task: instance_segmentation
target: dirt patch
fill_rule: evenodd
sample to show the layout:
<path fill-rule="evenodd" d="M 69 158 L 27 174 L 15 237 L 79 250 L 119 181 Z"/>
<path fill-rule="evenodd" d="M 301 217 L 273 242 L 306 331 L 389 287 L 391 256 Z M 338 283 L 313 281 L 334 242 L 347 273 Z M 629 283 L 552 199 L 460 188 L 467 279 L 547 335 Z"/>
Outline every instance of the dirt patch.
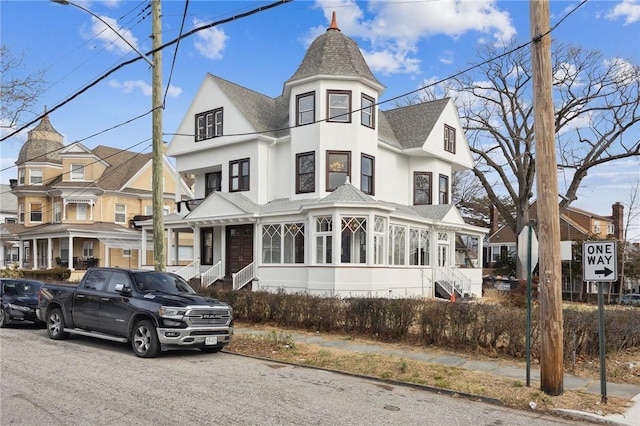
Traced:
<path fill-rule="evenodd" d="M 534 383 L 529 387 L 522 381 L 453 366 L 448 366 L 377 353 L 363 353 L 323 347 L 319 345 L 297 342 L 291 337 L 291 333 L 302 334 L 306 332 L 279 329 L 266 326 L 260 327 L 252 324 L 248 327 L 265 330 L 265 334 L 242 335 L 237 333 L 226 351 L 296 364 L 305 365 L 392 381 L 404 382 L 439 388 L 451 391 L 497 399 L 508 407 L 546 412 L 557 408 L 570 409 L 606 415 L 625 412 L 630 406 L 630 401 L 622 398 L 609 397 L 607 404 L 603 404 L 599 395 L 573 390 L 566 391 L 560 396 L 549 396 L 539 390 L 539 383 Z M 640 384 L 640 350 L 610 355 L 607 361 L 607 370 L 612 382 Z M 574 367 L 564 371 L 577 376 L 599 380 L 599 360 L 577 360 Z M 524 362 L 511 359 L 500 359 L 500 361 L 524 368 Z M 429 348 L 430 353 L 435 350 L 442 355 L 453 354 L 464 357 L 459 351 L 453 352 Z M 386 345 L 390 347 L 419 350 L 415 345 Z M 478 359 L 496 360 L 495 356 L 489 357 L 474 353 L 471 357 Z M 331 336 L 335 339 L 354 340 L 349 336 Z M 368 343 L 363 339 L 358 339 L 358 343 Z M 386 344 L 378 342 L 372 342 L 379 346 Z"/>

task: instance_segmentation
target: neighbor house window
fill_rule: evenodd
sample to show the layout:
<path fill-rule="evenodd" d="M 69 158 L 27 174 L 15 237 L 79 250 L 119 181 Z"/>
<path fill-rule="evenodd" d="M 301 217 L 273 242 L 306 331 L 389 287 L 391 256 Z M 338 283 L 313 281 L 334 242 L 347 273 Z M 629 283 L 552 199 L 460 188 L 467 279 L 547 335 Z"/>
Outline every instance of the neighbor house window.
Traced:
<path fill-rule="evenodd" d="M 126 221 L 126 205 L 124 204 L 116 204 L 115 207 L 115 222 L 118 223 L 125 223 Z"/>
<path fill-rule="evenodd" d="M 375 108 L 374 110 L 375 101 L 374 99 L 362 93 L 361 104 L 361 124 L 368 127 L 373 128 L 375 127 Z"/>
<path fill-rule="evenodd" d="M 25 183 L 25 170 L 23 169 L 18 171 L 18 185 L 24 185 Z"/>
<path fill-rule="evenodd" d="M 296 112 L 296 125 L 298 126 L 313 123 L 315 120 L 315 93 L 313 92 L 303 94 L 299 95 L 296 98 L 297 103 L 296 104 L 297 111 Z"/>
<path fill-rule="evenodd" d="M 366 218 L 350 217 L 343 217 L 341 222 L 342 226 L 341 233 L 341 263 L 367 263 L 367 253 L 366 249 L 367 241 L 367 222 Z"/>
<path fill-rule="evenodd" d="M 444 150 L 452 153 L 455 153 L 456 147 L 456 135 L 455 130 L 452 126 L 445 125 L 444 130 Z"/>
<path fill-rule="evenodd" d="M 20 223 L 24 223 L 25 209 L 25 207 L 23 203 L 20 203 L 18 206 L 18 222 Z"/>
<path fill-rule="evenodd" d="M 55 203 L 53 207 L 53 222 L 56 223 L 60 223 L 62 218 L 62 214 L 61 203 Z"/>
<path fill-rule="evenodd" d="M 229 181 L 229 192 L 245 191 L 249 191 L 250 176 L 249 159 L 243 159 L 230 162 L 229 172 L 230 176 Z"/>
<path fill-rule="evenodd" d="M 409 265 L 415 265 L 428 266 L 430 261 L 429 256 L 429 232 L 424 229 L 410 228 L 409 233 Z"/>
<path fill-rule="evenodd" d="M 449 204 L 449 180 L 448 176 L 444 175 L 439 175 L 439 204 Z"/>
<path fill-rule="evenodd" d="M 219 170 L 218 172 L 206 173 L 205 176 L 205 197 L 209 195 L 209 194 L 213 192 L 217 192 L 221 191 L 221 173 Z"/>
<path fill-rule="evenodd" d="M 43 173 L 42 169 L 31 169 L 30 172 L 30 184 L 33 185 L 41 185 L 43 180 Z"/>
<path fill-rule="evenodd" d="M 76 205 L 76 219 L 79 220 L 86 220 L 87 218 L 87 209 L 88 205 L 85 203 L 79 203 L 77 204 Z"/>
<path fill-rule="evenodd" d="M 30 205 L 30 221 L 33 222 L 42 222 L 42 204 L 40 203 L 33 203 L 31 204 Z"/>
<path fill-rule="evenodd" d="M 344 122 L 348 123 L 351 122 L 351 91 L 328 91 L 327 117 L 327 121 L 332 122 Z"/>
<path fill-rule="evenodd" d="M 350 156 L 352 154 L 348 151 L 327 151 L 327 175 L 326 179 L 327 183 L 327 191 L 333 191 L 339 186 L 345 183 L 346 179 L 350 177 Z"/>
<path fill-rule="evenodd" d="M 405 252 L 406 230 L 405 226 L 389 225 L 389 239 L 390 243 L 389 258 L 389 265 L 405 265 Z"/>
<path fill-rule="evenodd" d="M 320 217 L 316 218 L 316 262 L 319 264 L 332 264 L 332 240 L 333 222 L 332 217 L 328 216 L 326 217 Z"/>
<path fill-rule="evenodd" d="M 601 228 L 600 223 L 599 221 L 595 221 L 594 224 L 594 233 L 599 233 L 601 232 Z"/>
<path fill-rule="evenodd" d="M 361 161 L 361 191 L 365 193 L 365 194 L 374 195 L 374 186 L 375 164 L 375 158 L 366 154 L 362 154 Z"/>
<path fill-rule="evenodd" d="M 307 153 L 296 154 L 296 193 L 309 193 L 315 191 L 315 152 L 307 152 Z"/>
<path fill-rule="evenodd" d="M 122 257 L 131 257 L 132 253 L 132 250 L 130 249 L 122 249 Z"/>
<path fill-rule="evenodd" d="M 93 257 L 94 255 L 94 242 L 92 241 L 84 241 L 83 244 L 83 257 Z"/>
<path fill-rule="evenodd" d="M 202 113 L 196 115 L 196 141 L 199 141 L 216 137 L 223 135 L 223 108 L 219 108 Z"/>
<path fill-rule="evenodd" d="M 432 203 L 431 199 L 432 179 L 432 174 L 429 172 L 414 172 L 414 205 L 427 205 Z"/>
<path fill-rule="evenodd" d="M 84 165 L 82 164 L 72 164 L 71 167 L 71 180 L 84 180 L 85 178 L 85 174 Z"/>

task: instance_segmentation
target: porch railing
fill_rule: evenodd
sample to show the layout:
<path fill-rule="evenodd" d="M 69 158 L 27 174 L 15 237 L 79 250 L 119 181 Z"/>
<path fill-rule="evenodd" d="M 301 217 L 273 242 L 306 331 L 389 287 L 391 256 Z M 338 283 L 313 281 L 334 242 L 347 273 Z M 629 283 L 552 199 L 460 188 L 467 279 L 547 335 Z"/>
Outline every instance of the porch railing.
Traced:
<path fill-rule="evenodd" d="M 455 289 L 460 295 L 464 296 L 471 293 L 471 279 L 467 277 L 457 269 L 453 267 L 436 267 L 436 276 L 435 281 L 438 283 L 451 295 Z"/>
<path fill-rule="evenodd" d="M 196 260 L 174 272 L 179 275 L 187 281 L 196 276 L 201 272 L 199 272 L 200 266 L 200 260 Z"/>
<path fill-rule="evenodd" d="M 232 273 L 233 287 L 234 290 L 238 290 L 244 287 L 244 286 L 255 278 L 255 263 L 252 262 L 236 273 Z"/>
<path fill-rule="evenodd" d="M 207 287 L 209 286 L 222 277 L 221 268 L 221 261 L 220 261 L 201 274 L 201 287 Z"/>

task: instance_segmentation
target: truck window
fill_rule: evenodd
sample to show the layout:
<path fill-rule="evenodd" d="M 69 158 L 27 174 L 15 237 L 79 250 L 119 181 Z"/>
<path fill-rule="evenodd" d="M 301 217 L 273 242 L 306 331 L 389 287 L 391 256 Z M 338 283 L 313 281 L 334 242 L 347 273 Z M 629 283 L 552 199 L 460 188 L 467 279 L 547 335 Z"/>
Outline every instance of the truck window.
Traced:
<path fill-rule="evenodd" d="M 130 287 L 130 283 L 129 276 L 125 273 L 116 271 L 112 273 L 107 286 L 106 291 L 112 293 L 116 293 L 115 288 L 117 284 L 122 284 L 126 287 Z"/>
<path fill-rule="evenodd" d="M 111 271 L 101 270 L 91 270 L 93 271 L 88 271 L 84 281 L 84 288 L 86 289 L 102 291 L 105 289 L 106 285 L 112 273 Z"/>

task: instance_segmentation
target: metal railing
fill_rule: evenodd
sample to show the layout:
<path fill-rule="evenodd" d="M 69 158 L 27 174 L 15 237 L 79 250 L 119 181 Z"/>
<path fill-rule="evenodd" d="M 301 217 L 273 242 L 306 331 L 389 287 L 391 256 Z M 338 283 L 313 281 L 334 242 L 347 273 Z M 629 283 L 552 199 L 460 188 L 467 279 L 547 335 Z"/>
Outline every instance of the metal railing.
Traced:
<path fill-rule="evenodd" d="M 234 290 L 238 290 L 244 287 L 244 286 L 255 278 L 255 264 L 256 263 L 252 262 L 236 273 L 232 273 L 233 287 Z"/>
<path fill-rule="evenodd" d="M 200 264 L 200 260 L 196 260 L 174 272 L 179 275 L 187 281 L 196 276 L 199 275 Z"/>
<path fill-rule="evenodd" d="M 220 261 L 214 265 L 210 268 L 201 274 L 201 286 L 206 288 L 222 277 L 221 270 L 221 261 Z"/>
<path fill-rule="evenodd" d="M 451 295 L 455 289 L 460 295 L 464 296 L 471 293 L 471 279 L 467 277 L 454 267 L 436 267 L 436 277 L 435 281 L 443 287 L 443 289 Z"/>

